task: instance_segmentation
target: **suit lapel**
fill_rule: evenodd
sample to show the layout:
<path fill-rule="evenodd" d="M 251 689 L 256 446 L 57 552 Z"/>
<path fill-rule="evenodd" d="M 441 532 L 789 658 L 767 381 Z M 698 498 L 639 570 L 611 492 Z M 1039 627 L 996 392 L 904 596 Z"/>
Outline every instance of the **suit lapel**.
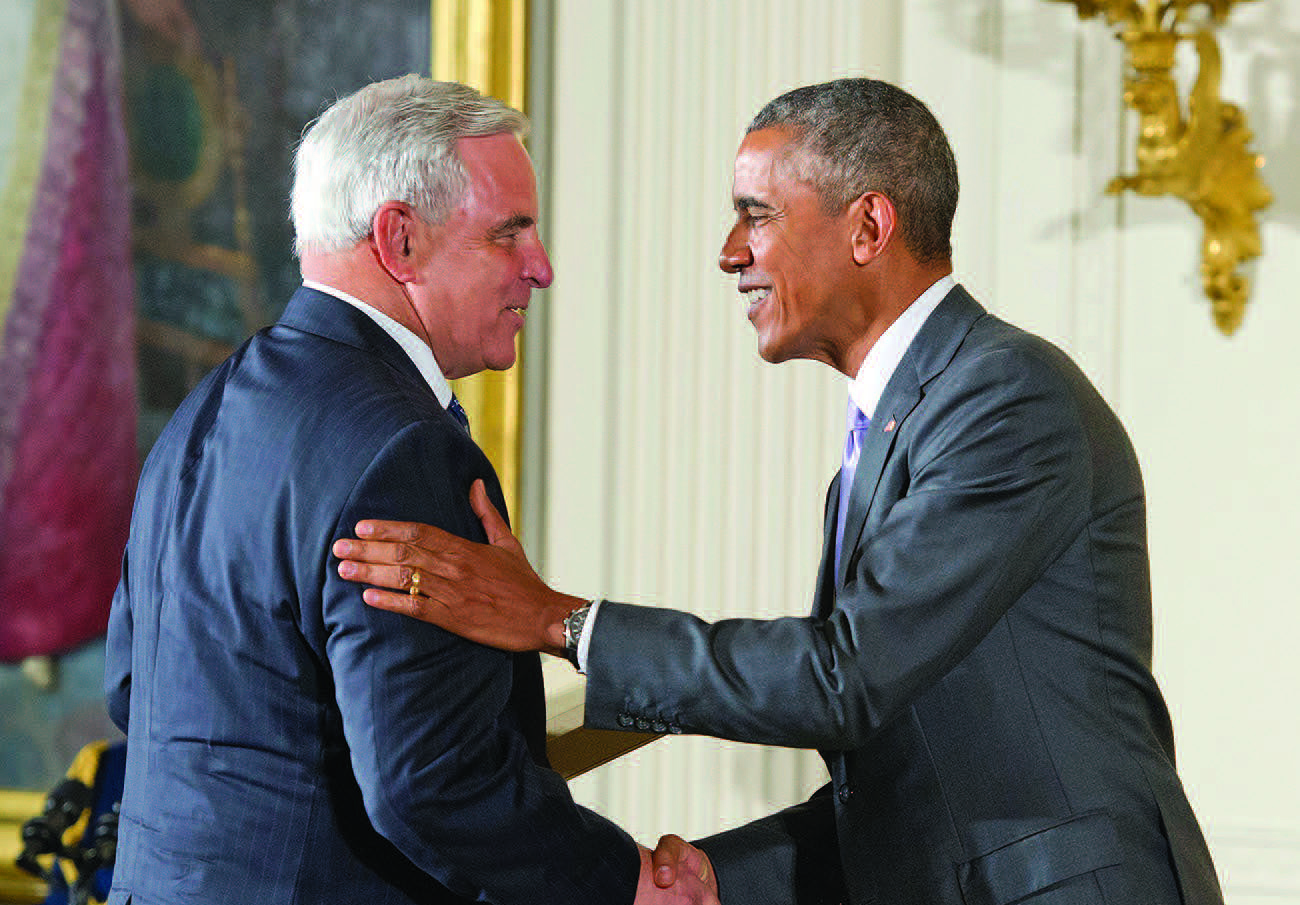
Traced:
<path fill-rule="evenodd" d="M 905 353 L 890 379 L 877 405 L 863 445 L 850 494 L 844 534 L 841 540 L 840 565 L 835 577 L 835 588 L 843 586 L 853 550 L 859 543 L 882 474 L 907 418 L 922 398 L 924 386 L 947 367 L 975 321 L 986 312 L 959 284 L 949 292 L 927 319 Z"/>

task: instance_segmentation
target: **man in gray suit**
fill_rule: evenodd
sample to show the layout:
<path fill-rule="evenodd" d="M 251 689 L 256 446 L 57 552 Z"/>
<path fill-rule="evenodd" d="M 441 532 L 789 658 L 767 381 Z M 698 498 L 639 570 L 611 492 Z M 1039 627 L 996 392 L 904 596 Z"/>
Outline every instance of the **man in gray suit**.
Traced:
<path fill-rule="evenodd" d="M 733 196 L 737 219 L 720 253 L 721 269 L 736 274 L 766 361 L 819 360 L 851 378 L 844 467 L 831 483 L 825 507 L 825 541 L 812 614 L 804 618 L 704 622 L 684 612 L 570 598 L 540 582 L 479 488 L 471 495 L 493 545 L 473 545 L 414 524 L 366 523 L 337 547 L 343 577 L 404 590 L 418 574 L 422 597 L 367 589 L 368 603 L 419 617 L 495 647 L 568 653 L 587 673 L 586 721 L 593 727 L 696 733 L 763 744 L 821 749 L 832 780 L 804 804 L 700 842 L 715 867 L 724 903 L 807 902 L 1080 905 L 1218 905 L 1222 899 L 1209 853 L 1175 771 L 1170 719 L 1151 672 L 1151 615 L 1143 488 L 1134 451 L 1119 421 L 1078 368 L 1059 349 L 990 315 L 951 276 L 950 232 L 958 194 L 955 162 L 943 131 L 922 103 L 889 83 L 853 78 L 794 90 L 769 103 L 752 122 L 736 158 Z M 665 858 L 679 842 L 670 836 L 660 847 Z"/>

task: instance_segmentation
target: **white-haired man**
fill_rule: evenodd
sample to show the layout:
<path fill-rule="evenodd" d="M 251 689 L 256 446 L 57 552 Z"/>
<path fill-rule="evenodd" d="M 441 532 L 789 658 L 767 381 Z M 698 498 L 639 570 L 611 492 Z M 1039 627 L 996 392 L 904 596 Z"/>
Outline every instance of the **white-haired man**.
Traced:
<path fill-rule="evenodd" d="M 550 285 L 553 271 L 538 235 L 535 177 L 520 138 L 527 124 L 520 113 L 465 86 L 409 76 L 368 86 L 332 106 L 309 128 L 298 151 L 292 208 L 304 283 L 277 324 L 256 335 L 204 380 L 178 410 L 145 465 L 109 632 L 106 683 L 112 715 L 128 734 L 128 764 L 112 902 L 394 902 L 602 903 L 716 901 L 696 875 L 666 892 L 648 880 L 648 854 L 613 824 L 574 804 L 561 778 L 545 767 L 542 685 L 537 657 L 499 653 L 363 604 L 359 590 L 326 565 L 329 546 L 364 514 L 419 519 L 473 539 L 485 536 L 465 497 L 476 479 L 502 504 L 493 468 L 473 442 L 447 379 L 511 366 L 532 290 Z"/>

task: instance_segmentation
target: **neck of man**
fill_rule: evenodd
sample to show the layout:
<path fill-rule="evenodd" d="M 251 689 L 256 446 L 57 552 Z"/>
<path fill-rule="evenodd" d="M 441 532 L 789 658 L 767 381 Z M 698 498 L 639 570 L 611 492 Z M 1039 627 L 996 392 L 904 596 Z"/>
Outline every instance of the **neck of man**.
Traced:
<path fill-rule="evenodd" d="M 418 318 L 405 288 L 380 266 L 368 242 L 361 242 L 351 248 L 335 252 L 307 252 L 300 256 L 301 279 L 320 283 L 345 293 L 386 315 L 410 330 L 429 345 L 429 339 L 425 326 Z"/>
<path fill-rule="evenodd" d="M 872 279 L 863 286 L 864 311 L 869 312 L 866 327 L 858 340 L 849 348 L 837 369 L 851 379 L 857 375 L 866 356 L 891 325 L 937 280 L 952 273 L 951 259 L 927 263 L 918 262 L 909 255 L 899 255 L 872 273 Z"/>

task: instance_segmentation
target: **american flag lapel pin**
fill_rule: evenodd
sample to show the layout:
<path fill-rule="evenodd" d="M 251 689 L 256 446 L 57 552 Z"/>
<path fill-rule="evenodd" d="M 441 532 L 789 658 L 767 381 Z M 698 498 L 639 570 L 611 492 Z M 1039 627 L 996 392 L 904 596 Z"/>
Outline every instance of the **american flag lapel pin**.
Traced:
<path fill-rule="evenodd" d="M 897 424 L 896 419 L 891 418 L 882 430 L 887 433 L 892 432 L 896 428 Z"/>

